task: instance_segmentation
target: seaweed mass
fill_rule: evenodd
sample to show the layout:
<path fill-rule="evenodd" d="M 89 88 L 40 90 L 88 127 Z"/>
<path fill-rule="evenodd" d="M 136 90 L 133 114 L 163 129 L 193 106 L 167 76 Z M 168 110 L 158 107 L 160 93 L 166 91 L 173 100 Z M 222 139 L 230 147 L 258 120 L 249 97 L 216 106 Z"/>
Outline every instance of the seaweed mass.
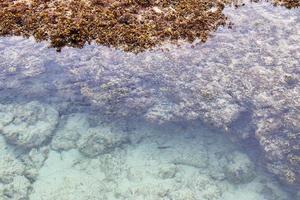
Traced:
<path fill-rule="evenodd" d="M 219 26 L 226 25 L 227 21 L 226 17 L 222 12 L 226 4 L 231 4 L 234 0 L 62 0 L 0 0 L 0 36 L 9 36 L 14 35 L 28 37 L 33 36 L 38 41 L 50 40 L 50 46 L 56 48 L 59 52 L 63 46 L 68 46 L 81 48 L 87 43 L 94 41 L 99 44 L 111 47 L 115 47 L 126 51 L 137 52 L 152 48 L 166 41 L 172 41 L 185 40 L 192 42 L 198 39 L 202 42 L 205 42 L 211 33 L 216 30 Z M 300 5 L 299 0 L 272 0 L 276 4 L 283 5 L 288 8 L 297 7 Z"/>

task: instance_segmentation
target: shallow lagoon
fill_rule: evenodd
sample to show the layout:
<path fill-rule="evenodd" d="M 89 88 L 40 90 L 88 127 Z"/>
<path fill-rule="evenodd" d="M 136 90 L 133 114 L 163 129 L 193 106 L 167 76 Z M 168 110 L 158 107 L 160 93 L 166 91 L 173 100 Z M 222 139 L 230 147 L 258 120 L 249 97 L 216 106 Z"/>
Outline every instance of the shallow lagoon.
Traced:
<path fill-rule="evenodd" d="M 179 47 L 165 44 L 164 51 L 159 49 L 135 55 L 101 46 L 90 45 L 80 49 L 64 48 L 61 53 L 47 47 L 47 43 L 35 43 L 32 38 L 9 37 L 0 39 L 0 129 L 2 134 L 0 140 L 0 199 L 60 200 L 79 199 L 190 199 L 225 200 L 229 199 L 254 200 L 282 200 L 299 199 L 299 185 L 288 187 L 281 184 L 276 176 L 266 169 L 265 158 L 257 141 L 253 140 L 250 134 L 255 127 L 247 126 L 248 113 L 267 115 L 275 110 L 269 109 L 270 103 L 259 108 L 264 99 L 259 94 L 271 91 L 276 98 L 266 102 L 280 102 L 283 97 L 276 93 L 283 91 L 297 99 L 299 98 L 300 37 L 300 9 L 289 10 L 271 6 L 267 3 L 248 4 L 238 9 L 227 8 L 226 13 L 234 23 L 233 29 L 220 28 L 205 44 L 197 45 L 183 44 Z M 293 78 L 286 85 L 278 81 L 284 73 Z M 234 119 L 239 112 L 245 113 L 244 121 Z M 232 129 L 234 133 L 226 134 L 227 128 Z M 292 113 L 299 113 L 298 106 L 292 107 L 297 109 Z"/>

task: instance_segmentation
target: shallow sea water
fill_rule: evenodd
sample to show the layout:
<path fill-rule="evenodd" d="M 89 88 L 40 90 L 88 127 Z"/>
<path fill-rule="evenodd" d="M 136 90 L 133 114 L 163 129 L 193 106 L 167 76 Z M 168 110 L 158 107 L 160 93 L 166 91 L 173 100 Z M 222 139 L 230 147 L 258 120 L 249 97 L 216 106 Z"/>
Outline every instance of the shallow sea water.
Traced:
<path fill-rule="evenodd" d="M 228 7 L 225 11 L 234 24 L 232 29 L 221 28 L 204 44 L 196 44 L 192 49 L 190 44 L 182 44 L 181 46 L 165 45 L 163 51 L 159 49 L 142 53 L 136 55 L 96 45 L 88 45 L 82 49 L 64 48 L 61 53 L 47 47 L 47 42 L 36 43 L 33 38 L 7 37 L 0 39 L 0 200 L 111 200 L 116 199 L 143 200 L 300 200 L 300 195 L 297 189 L 282 185 L 277 178 L 264 168 L 258 144 L 252 141 L 241 143 L 229 137 L 221 131 L 197 119 L 168 120 L 168 108 L 178 101 L 170 92 L 165 97 L 161 91 L 169 87 L 184 98 L 193 98 L 188 89 L 191 85 L 185 85 L 188 80 L 194 85 L 203 73 L 208 73 L 209 69 L 228 68 L 233 70 L 258 65 L 271 69 L 276 66 L 300 66 L 300 9 L 288 10 L 281 7 L 274 7 L 267 3 L 250 3 L 238 9 Z M 154 104 L 163 109 L 156 111 L 157 107 L 151 108 Z M 150 108 L 152 112 L 145 112 L 146 108 Z M 202 115 L 200 111 L 194 115 Z M 126 97 L 132 91 L 132 96 Z"/>

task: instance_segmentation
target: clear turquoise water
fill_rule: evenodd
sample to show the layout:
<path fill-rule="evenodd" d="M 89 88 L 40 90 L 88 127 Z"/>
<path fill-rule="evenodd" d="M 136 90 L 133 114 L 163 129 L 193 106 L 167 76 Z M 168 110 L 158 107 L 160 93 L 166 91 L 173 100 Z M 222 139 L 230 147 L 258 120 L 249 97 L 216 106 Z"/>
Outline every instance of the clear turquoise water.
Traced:
<path fill-rule="evenodd" d="M 164 199 L 169 200 L 233 200 L 299 200 L 299 186 L 288 187 L 280 183 L 275 175 L 266 170 L 262 153 L 258 142 L 252 139 L 241 140 L 237 135 L 228 136 L 224 131 L 237 110 L 244 108 L 247 112 L 252 106 L 247 104 L 258 95 L 250 96 L 256 91 L 240 89 L 239 82 L 244 84 L 262 81 L 248 74 L 248 69 L 254 66 L 265 71 L 260 72 L 274 74 L 289 73 L 299 78 L 300 58 L 300 9 L 288 10 L 281 7 L 273 7 L 266 3 L 248 4 L 238 9 L 226 8 L 226 13 L 234 24 L 232 29 L 221 28 L 204 44 L 174 46 L 166 44 L 163 48 L 145 52 L 136 55 L 105 47 L 93 45 L 86 46 L 82 49 L 64 48 L 61 53 L 47 47 L 47 42 L 36 43 L 33 38 L 7 37 L 0 39 L 0 199 L 63 200 L 141 199 L 146 200 Z M 253 127 L 246 127 L 248 114 L 232 128 L 239 136 Z M 269 90 L 267 83 L 260 91 Z M 298 84 L 294 90 L 298 91 Z"/>

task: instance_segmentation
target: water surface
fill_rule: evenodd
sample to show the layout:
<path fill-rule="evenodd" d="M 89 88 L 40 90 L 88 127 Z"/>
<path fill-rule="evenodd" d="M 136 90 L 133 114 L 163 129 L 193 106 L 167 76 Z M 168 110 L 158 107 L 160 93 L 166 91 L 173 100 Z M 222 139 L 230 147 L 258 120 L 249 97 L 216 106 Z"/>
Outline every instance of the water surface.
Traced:
<path fill-rule="evenodd" d="M 281 109 L 291 118 L 298 116 L 299 111 L 296 103 L 299 98 L 300 56 L 300 9 L 289 10 L 282 7 L 274 7 L 267 3 L 250 3 L 238 9 L 229 7 L 224 10 L 234 24 L 232 29 L 219 28 L 205 44 L 183 44 L 179 46 L 166 44 L 163 48 L 135 54 L 96 45 L 87 45 L 82 49 L 64 48 L 60 54 L 54 49 L 48 48 L 47 42 L 36 43 L 33 38 L 10 37 L 0 38 L 0 199 L 61 200 L 86 199 L 90 200 L 119 199 L 225 200 L 229 199 L 254 200 L 288 200 L 299 199 L 299 185 L 288 186 L 279 181 L 282 175 L 274 169 L 286 166 L 281 155 L 270 157 L 258 135 L 257 127 L 262 127 L 267 131 L 264 123 L 272 114 L 281 120 Z M 287 126 L 282 132 L 290 130 Z"/>

